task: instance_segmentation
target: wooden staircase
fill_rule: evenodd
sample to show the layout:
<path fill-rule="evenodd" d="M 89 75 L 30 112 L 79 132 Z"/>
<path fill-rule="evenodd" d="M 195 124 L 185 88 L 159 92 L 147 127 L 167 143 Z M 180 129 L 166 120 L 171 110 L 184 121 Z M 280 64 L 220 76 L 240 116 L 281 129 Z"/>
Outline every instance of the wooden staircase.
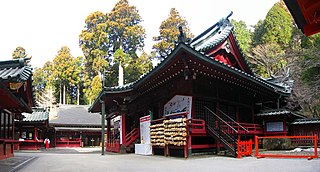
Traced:
<path fill-rule="evenodd" d="M 140 135 L 140 131 L 139 128 L 134 128 L 133 130 L 129 132 L 126 136 L 126 140 L 124 145 L 126 146 L 126 151 L 128 152 L 132 152 L 132 151 L 134 148 L 134 143 L 138 140 Z"/>
<path fill-rule="evenodd" d="M 237 147 L 238 149 L 238 137 L 241 132 L 241 134 L 245 133 L 249 133 L 249 131 L 231 118 L 218 109 L 217 109 L 222 115 L 220 116 L 213 112 L 212 110 L 205 106 L 206 114 L 206 118 L 205 120 L 207 121 L 206 126 L 207 134 L 213 137 L 219 142 L 231 153 L 233 157 L 237 157 L 238 152 Z M 230 125 L 231 123 L 237 126 L 238 127 L 232 127 L 234 126 Z"/>

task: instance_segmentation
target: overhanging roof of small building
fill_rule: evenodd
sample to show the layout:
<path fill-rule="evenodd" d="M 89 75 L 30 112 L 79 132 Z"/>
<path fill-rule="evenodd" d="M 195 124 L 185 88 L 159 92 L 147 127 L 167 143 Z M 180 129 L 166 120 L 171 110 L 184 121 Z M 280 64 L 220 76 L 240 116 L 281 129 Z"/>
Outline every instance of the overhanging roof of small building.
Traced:
<path fill-rule="evenodd" d="M 45 121 L 49 119 L 49 113 L 42 108 L 32 108 L 33 112 L 31 114 L 29 113 L 21 113 L 26 117 L 22 121 L 29 122 Z"/>
<path fill-rule="evenodd" d="M 314 0 L 284 0 L 285 3 L 293 17 L 300 30 L 307 36 L 320 32 L 320 1 Z"/>
<path fill-rule="evenodd" d="M 101 115 L 98 113 L 89 113 L 87 109 L 88 109 L 89 106 L 85 105 L 62 105 L 58 108 L 57 113 L 57 117 L 54 119 L 50 119 L 49 122 L 50 126 L 63 125 L 74 125 L 79 126 L 77 125 L 86 126 L 97 126 L 97 125 L 101 126 Z"/>
<path fill-rule="evenodd" d="M 34 99 L 32 89 L 32 69 L 27 63 L 27 59 L 19 58 L 21 59 L 8 60 L 4 61 L 0 61 L 0 91 L 2 95 L 1 97 L 0 106 L 8 110 L 13 113 L 18 114 L 25 112 L 32 113 L 31 107 L 34 106 Z M 21 114 L 19 118 L 20 120 Z"/>
<path fill-rule="evenodd" d="M 292 115 L 299 118 L 306 118 L 306 117 L 300 114 L 293 112 L 289 110 L 283 109 L 272 109 L 268 110 L 264 110 L 261 112 L 257 114 L 254 115 L 257 116 L 271 116 L 286 115 Z"/>
<path fill-rule="evenodd" d="M 308 118 L 304 119 L 298 119 L 294 120 L 291 124 L 295 125 L 304 124 L 320 124 L 320 118 Z"/>
<path fill-rule="evenodd" d="M 32 74 L 32 69 L 30 66 L 26 65 L 26 63 L 25 59 L 19 58 L 21 59 L 2 61 L 0 61 L 0 81 L 5 82 L 23 82 L 29 79 Z"/>

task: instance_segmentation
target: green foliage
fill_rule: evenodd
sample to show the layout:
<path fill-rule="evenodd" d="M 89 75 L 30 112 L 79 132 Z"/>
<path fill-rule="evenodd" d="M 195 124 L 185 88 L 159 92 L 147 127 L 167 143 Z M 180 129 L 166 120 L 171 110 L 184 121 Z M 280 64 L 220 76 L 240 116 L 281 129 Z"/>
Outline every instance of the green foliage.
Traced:
<path fill-rule="evenodd" d="M 304 36 L 301 41 L 301 46 L 304 48 L 308 48 L 308 49 L 312 48 L 316 48 L 320 46 L 320 33 L 313 35 L 308 37 Z"/>
<path fill-rule="evenodd" d="M 118 49 L 114 54 L 114 58 L 116 63 L 113 67 L 114 73 L 111 74 L 111 78 L 107 79 L 110 82 L 111 79 L 115 77 L 117 78 L 118 76 L 119 59 L 121 62 L 121 64 L 124 70 L 124 83 L 128 83 L 132 82 L 136 80 L 142 75 L 152 69 L 152 67 L 151 56 L 144 52 L 137 58 L 130 58 L 130 56 L 129 55 L 124 53 L 121 49 Z M 115 78 L 112 82 L 116 82 Z M 111 83 L 106 83 L 108 85 Z"/>
<path fill-rule="evenodd" d="M 265 29 L 264 28 L 264 20 L 259 20 L 255 26 L 254 24 L 254 31 L 252 37 L 252 45 L 255 46 L 262 43 L 261 38 L 263 34 Z"/>
<path fill-rule="evenodd" d="M 234 27 L 234 31 L 235 35 L 240 47 L 246 55 L 248 53 L 252 42 L 252 34 L 250 30 L 248 28 L 245 22 L 241 20 L 239 21 L 233 20 L 232 18 L 231 22 Z"/>
<path fill-rule="evenodd" d="M 130 6 L 127 0 L 120 0 L 111 11 L 111 12 L 107 14 L 107 20 L 109 40 L 109 45 L 111 49 L 111 53 L 115 52 L 116 50 L 121 49 L 127 54 L 128 54 L 132 57 L 137 58 L 136 51 L 138 50 L 142 50 L 144 46 L 144 40 L 146 36 L 144 28 L 140 24 L 142 20 L 140 15 L 138 11 L 135 6 Z"/>
<path fill-rule="evenodd" d="M 103 71 L 103 69 L 108 67 L 108 62 L 110 61 L 108 53 L 109 46 L 108 43 L 109 42 L 108 37 L 106 19 L 106 15 L 101 12 L 97 11 L 92 13 L 86 18 L 85 23 L 85 28 L 79 36 L 79 44 L 85 56 L 86 75 L 87 73 L 89 79 L 93 79 L 94 76 L 98 74 L 99 71 Z"/>
<path fill-rule="evenodd" d="M 282 48 L 284 48 L 288 47 L 291 40 L 293 29 L 293 21 L 291 16 L 286 9 L 286 8 L 283 3 L 284 2 L 278 2 L 271 8 L 267 14 L 266 18 L 263 22 L 259 21 L 257 25 L 255 27 L 256 30 L 253 37 L 255 41 L 253 41 L 255 45 L 260 44 L 271 43 L 275 43 L 279 44 Z"/>
<path fill-rule="evenodd" d="M 101 12 L 94 12 L 88 16 L 85 22 L 86 23 L 85 28 L 79 36 L 80 41 L 79 43 L 85 55 L 85 71 L 83 76 L 85 97 L 91 101 L 95 94 L 93 92 L 93 79 L 100 73 L 106 73 L 106 86 L 113 86 L 117 83 L 118 73 L 118 62 L 121 62 L 122 66 L 132 68 L 133 63 L 138 57 L 136 53 L 137 50 L 143 50 L 145 35 L 145 30 L 140 24 L 142 20 L 135 6 L 130 6 L 127 0 L 120 0 L 108 14 L 104 14 Z M 136 74 L 130 74 L 129 71 L 125 71 L 126 75 L 136 79 Z"/>
<path fill-rule="evenodd" d="M 60 86 L 66 87 L 67 91 L 66 95 L 62 95 L 68 98 L 69 96 L 69 100 L 68 103 L 72 103 L 73 101 L 71 100 L 75 99 L 76 91 L 74 88 L 77 86 L 80 81 L 81 66 L 79 66 L 81 63 L 81 58 L 75 58 L 71 55 L 69 47 L 63 46 L 58 52 L 56 56 L 53 61 L 52 76 L 53 77 L 54 85 L 59 91 L 56 92 L 56 98 L 58 99 L 59 95 L 57 93 L 62 94 L 62 89 Z M 62 102 L 65 103 L 67 102 Z"/>
<path fill-rule="evenodd" d="M 94 100 L 99 94 L 102 88 L 102 85 L 100 77 L 98 75 L 94 77 L 91 84 L 92 91 L 88 92 L 86 92 L 87 95 L 90 100 Z"/>
<path fill-rule="evenodd" d="M 136 59 L 132 59 L 129 66 L 128 64 L 124 69 L 125 72 L 124 73 L 125 82 L 128 83 L 132 82 L 136 80 L 143 74 L 144 74 L 152 69 L 151 56 L 144 52 L 143 52 L 140 57 Z"/>
<path fill-rule="evenodd" d="M 296 55 L 289 54 L 292 52 L 296 52 L 299 46 L 297 43 L 292 43 L 293 38 L 298 42 L 300 36 L 296 31 L 293 26 L 293 20 L 282 0 L 273 6 L 268 12 L 266 16 L 265 20 L 260 20 L 254 27 L 253 37 L 252 42 L 252 47 L 249 51 L 250 53 L 249 58 L 249 62 L 253 68 L 256 73 L 264 77 L 269 77 L 272 75 L 279 75 L 284 72 L 284 69 L 287 69 L 288 61 L 293 61 L 288 57 Z"/>
<path fill-rule="evenodd" d="M 169 16 L 167 19 L 162 22 L 159 28 L 159 30 L 160 36 L 157 36 L 153 37 L 153 41 L 157 41 L 157 43 L 153 45 L 152 49 L 153 48 L 157 58 L 161 60 L 163 58 L 169 55 L 169 52 L 173 49 L 175 45 L 175 41 L 177 40 L 179 33 L 179 29 L 178 31 L 179 26 L 181 26 L 186 36 L 186 38 L 192 38 L 193 36 L 189 28 L 188 23 L 186 19 L 180 16 L 179 12 L 174 8 L 173 7 L 170 11 Z"/>

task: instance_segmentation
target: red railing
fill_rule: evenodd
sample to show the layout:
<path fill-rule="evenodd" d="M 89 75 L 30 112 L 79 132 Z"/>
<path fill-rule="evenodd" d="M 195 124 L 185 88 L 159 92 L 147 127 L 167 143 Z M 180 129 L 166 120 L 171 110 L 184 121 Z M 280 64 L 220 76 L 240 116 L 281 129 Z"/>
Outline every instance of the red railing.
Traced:
<path fill-rule="evenodd" d="M 233 128 L 237 130 L 237 134 L 262 134 L 263 132 L 262 125 L 258 124 L 244 123 L 237 123 L 237 124 L 233 122 L 228 122 L 229 125 L 233 127 Z M 225 125 L 221 125 L 221 128 L 226 132 L 230 134 L 234 134 L 234 130 L 231 130 L 230 127 L 229 127 Z"/>
<path fill-rule="evenodd" d="M 131 132 L 126 135 L 126 140 L 125 145 L 128 146 L 134 142 L 139 136 L 140 135 L 139 128 L 134 128 Z"/>
<path fill-rule="evenodd" d="M 188 124 L 192 134 L 206 134 L 206 132 L 205 121 L 200 119 L 188 119 Z"/>
<path fill-rule="evenodd" d="M 242 141 L 238 140 L 238 145 L 237 152 L 238 150 L 237 157 L 237 158 L 241 158 L 243 156 L 251 156 L 252 154 L 252 145 L 253 143 L 251 139 L 248 141 Z"/>
<path fill-rule="evenodd" d="M 256 150 L 255 156 L 258 158 L 263 158 L 267 157 L 276 158 L 306 158 L 309 160 L 314 158 L 318 158 L 318 144 L 317 139 L 318 141 L 317 135 L 313 135 L 315 136 L 273 136 L 261 137 L 255 136 L 255 152 Z M 259 139 L 281 139 L 279 138 L 297 139 L 306 139 L 313 140 L 314 146 L 314 154 L 312 155 L 301 155 L 283 154 L 260 154 L 259 151 Z"/>
<path fill-rule="evenodd" d="M 107 141 L 105 145 L 106 145 L 106 151 L 118 153 L 120 153 L 120 140 L 118 139 L 114 139 L 116 140 L 111 140 Z"/>

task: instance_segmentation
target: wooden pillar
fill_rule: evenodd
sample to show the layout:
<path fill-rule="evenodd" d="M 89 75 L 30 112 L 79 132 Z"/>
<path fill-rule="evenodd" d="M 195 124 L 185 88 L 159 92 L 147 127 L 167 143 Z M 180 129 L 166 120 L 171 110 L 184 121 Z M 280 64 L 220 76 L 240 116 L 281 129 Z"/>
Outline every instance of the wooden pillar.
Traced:
<path fill-rule="evenodd" d="M 111 119 L 109 118 L 107 118 L 107 140 L 106 138 L 107 142 L 107 144 L 106 147 L 110 141 L 111 129 Z"/>
<path fill-rule="evenodd" d="M 15 115 L 12 115 L 11 121 L 12 119 L 11 123 L 12 127 L 12 140 L 15 140 L 15 131 L 14 133 L 15 129 L 15 125 L 14 121 Z M 19 135 L 18 138 L 16 139 L 19 139 Z"/>
<path fill-rule="evenodd" d="M 239 119 L 239 105 L 236 105 L 236 121 L 239 122 L 240 122 Z"/>
<path fill-rule="evenodd" d="M 216 151 L 217 155 L 220 151 L 220 135 L 219 137 L 216 141 L 216 145 L 217 153 Z M 216 109 L 216 113 L 219 117 L 220 115 L 220 111 L 217 110 L 220 109 L 220 105 L 218 101 L 217 100 Z M 220 129 L 219 119 L 217 117 L 216 119 L 216 128 L 219 128 Z"/>
<path fill-rule="evenodd" d="M 37 135 L 37 130 L 35 126 L 34 128 L 34 141 L 36 141 Z"/>

